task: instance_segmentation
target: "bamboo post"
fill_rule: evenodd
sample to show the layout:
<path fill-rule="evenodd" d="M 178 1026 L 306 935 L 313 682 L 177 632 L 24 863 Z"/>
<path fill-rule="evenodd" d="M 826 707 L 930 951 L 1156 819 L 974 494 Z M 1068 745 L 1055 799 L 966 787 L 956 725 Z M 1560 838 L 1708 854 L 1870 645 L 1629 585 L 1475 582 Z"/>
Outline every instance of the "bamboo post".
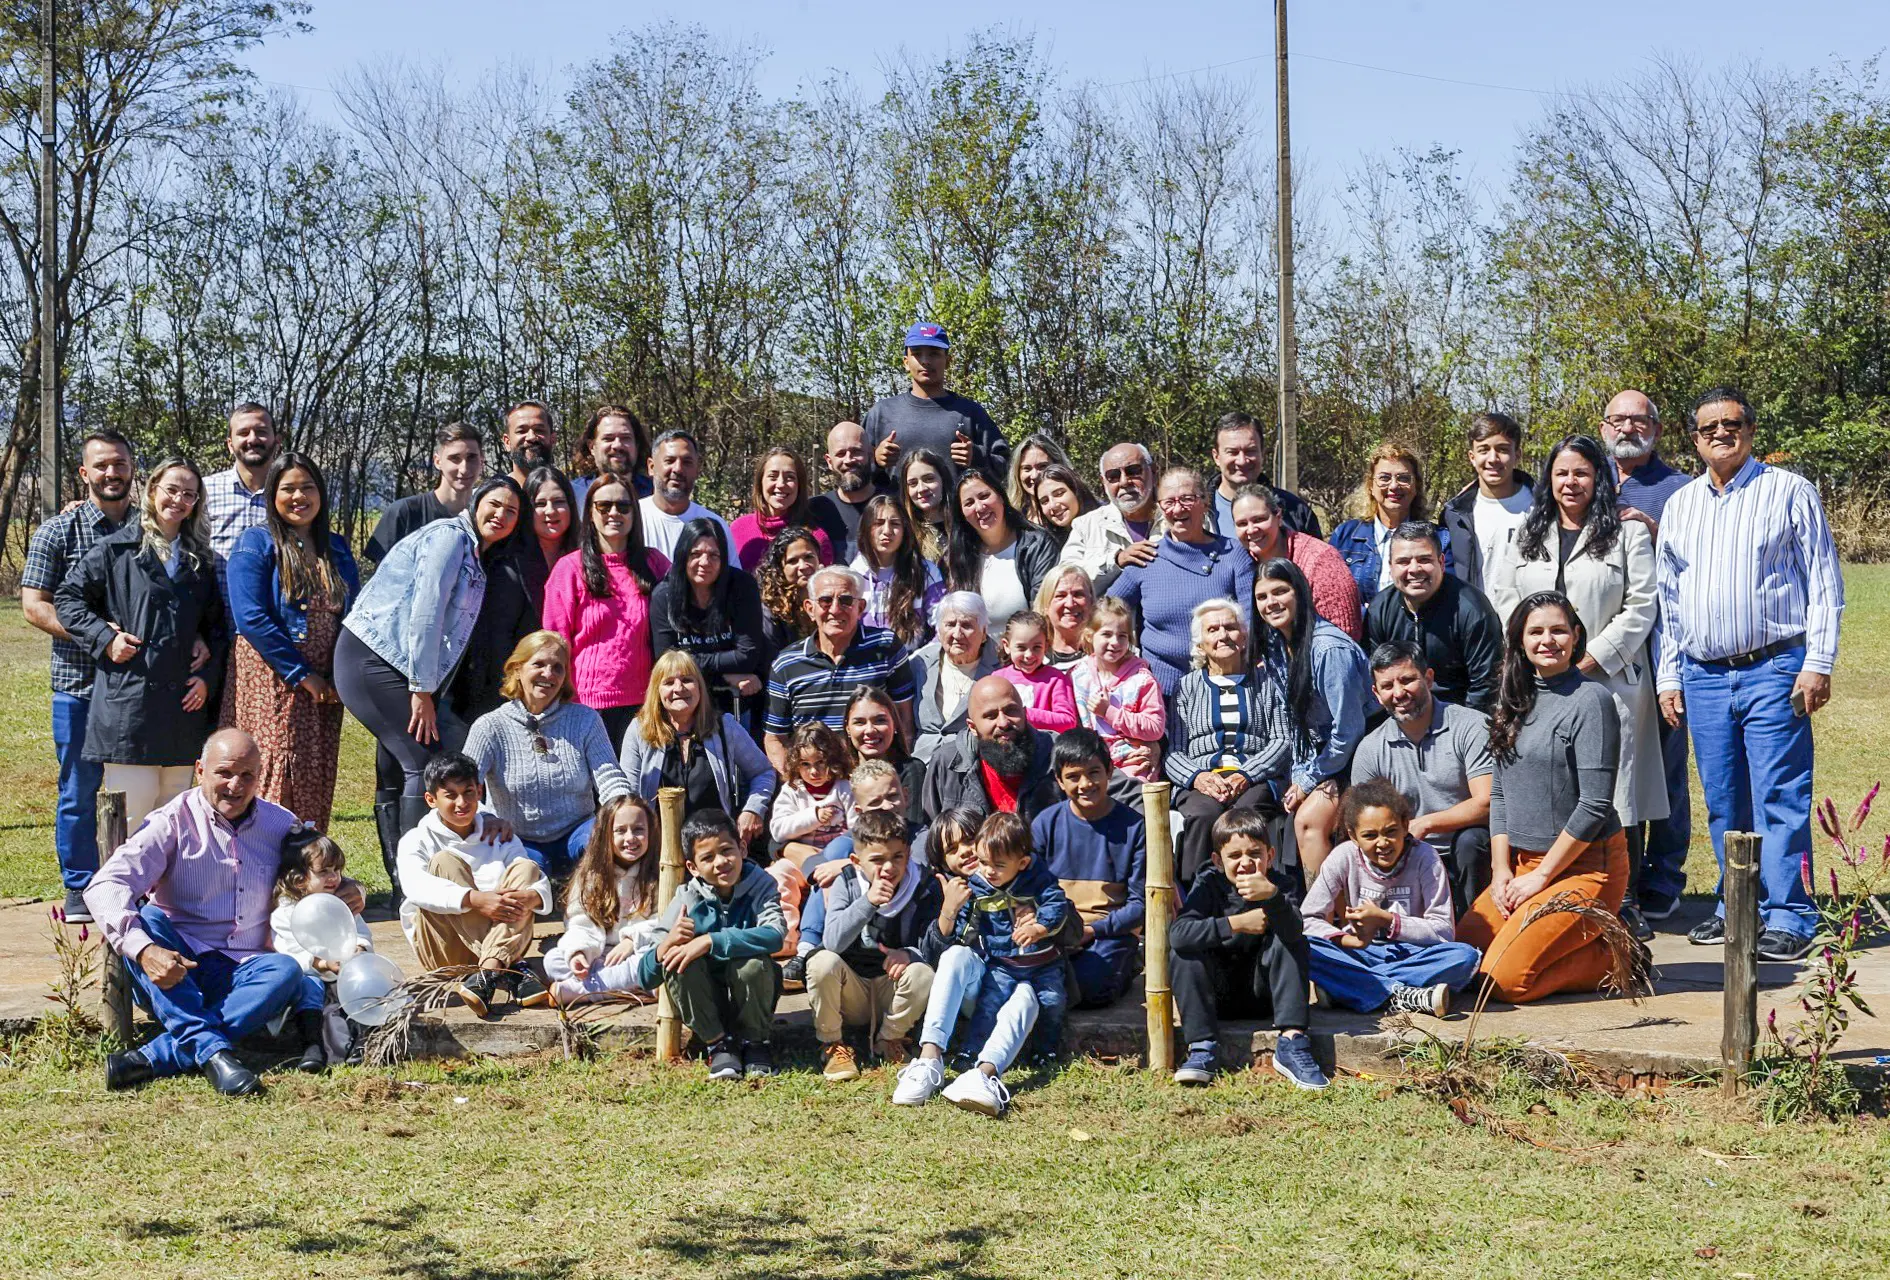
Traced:
<path fill-rule="evenodd" d="M 1175 1066 L 1170 977 L 1169 926 L 1174 912 L 1174 854 L 1170 823 L 1170 783 L 1153 781 L 1142 786 L 1147 843 L 1146 858 L 1144 941 L 1145 951 L 1145 1003 L 1147 1023 L 1149 1070 L 1171 1074 Z"/>
<path fill-rule="evenodd" d="M 1750 1063 L 1757 1037 L 1757 941 L 1759 933 L 1758 883 L 1761 837 L 1754 833 L 1728 831 L 1724 837 L 1724 864 L 1722 892 L 1725 909 L 1722 1054 L 1722 1091 L 1730 1096 L 1738 1093 Z"/>
<path fill-rule="evenodd" d="M 684 865 L 681 831 L 685 793 L 682 787 L 661 787 L 657 796 L 660 831 L 659 881 L 657 906 L 659 914 L 666 909 L 683 883 Z M 659 1060 L 672 1063 L 682 1056 L 682 1025 L 667 986 L 665 982 L 659 989 L 656 1048 Z"/>
<path fill-rule="evenodd" d="M 121 1045 L 128 1046 L 132 1043 L 133 1025 L 132 981 L 125 960 L 101 937 L 103 956 L 101 968 L 101 990 L 105 1028 Z M 95 811 L 98 848 L 102 851 L 101 861 L 111 856 L 127 839 L 127 813 L 123 791 L 102 789 L 97 795 Z"/>

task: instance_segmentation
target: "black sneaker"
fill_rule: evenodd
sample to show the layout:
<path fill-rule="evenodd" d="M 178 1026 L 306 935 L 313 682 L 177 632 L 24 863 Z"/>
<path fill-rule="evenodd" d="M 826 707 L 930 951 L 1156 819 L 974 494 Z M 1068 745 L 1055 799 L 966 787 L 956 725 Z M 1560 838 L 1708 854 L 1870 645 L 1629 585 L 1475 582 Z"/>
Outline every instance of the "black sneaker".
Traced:
<path fill-rule="evenodd" d="M 500 988 L 500 970 L 481 969 L 462 978 L 456 989 L 462 1003 L 478 1017 L 486 1018 Z"/>
<path fill-rule="evenodd" d="M 511 995 L 515 1002 L 525 1005 L 541 1003 L 548 990 L 545 983 L 530 969 L 516 969 L 506 971 L 501 980 L 503 986 Z"/>
<path fill-rule="evenodd" d="M 805 981 L 806 963 L 804 958 L 798 955 L 788 960 L 782 967 L 781 972 L 782 987 L 784 991 L 801 991 L 805 989 Z"/>
<path fill-rule="evenodd" d="M 1620 920 L 1633 934 L 1637 939 L 1644 942 L 1654 938 L 1654 930 L 1645 918 L 1641 909 L 1634 901 L 1624 901 L 1618 915 Z"/>
<path fill-rule="evenodd" d="M 62 915 L 65 923 L 73 925 L 94 923 L 94 919 L 85 902 L 82 890 L 67 890 Z"/>
<path fill-rule="evenodd" d="M 709 1063 L 708 1078 L 712 1081 L 730 1081 L 740 1079 L 744 1070 L 742 1058 L 735 1041 L 731 1038 L 726 1037 L 709 1047 Z"/>
<path fill-rule="evenodd" d="M 1679 897 L 1643 890 L 1639 897 L 1639 907 L 1644 918 L 1651 921 L 1663 921 L 1671 917 L 1679 907 Z"/>
<path fill-rule="evenodd" d="M 1689 942 L 1695 945 L 1708 946 L 1724 945 L 1725 941 L 1725 925 L 1723 919 L 1716 915 L 1709 917 L 1689 931 L 1687 937 Z"/>
<path fill-rule="evenodd" d="M 742 1051 L 744 1077 L 751 1079 L 768 1078 L 776 1075 L 776 1069 L 772 1059 L 770 1048 L 766 1042 L 760 1043 L 744 1043 Z"/>
<path fill-rule="evenodd" d="M 1756 947 L 1757 958 L 1769 962 L 1795 962 L 1803 958 L 1813 949 L 1814 940 L 1811 936 L 1800 935 L 1781 929 L 1766 929 L 1761 932 Z"/>

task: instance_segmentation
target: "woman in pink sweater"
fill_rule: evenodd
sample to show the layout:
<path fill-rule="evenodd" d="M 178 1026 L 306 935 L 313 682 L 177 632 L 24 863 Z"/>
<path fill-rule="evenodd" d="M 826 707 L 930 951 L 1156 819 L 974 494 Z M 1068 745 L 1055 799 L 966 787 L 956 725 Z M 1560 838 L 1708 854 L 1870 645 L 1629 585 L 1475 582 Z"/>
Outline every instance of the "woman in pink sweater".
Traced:
<path fill-rule="evenodd" d="M 1014 614 L 1007 624 L 1000 640 L 1000 650 L 1010 663 L 993 673 L 1006 679 L 1017 688 L 1031 727 L 1053 733 L 1062 733 L 1077 726 L 1078 719 L 1074 691 L 1069 674 L 1047 664 L 1048 624 L 1043 615 L 1029 610 Z"/>
<path fill-rule="evenodd" d="M 808 510 L 811 499 L 806 466 L 793 450 L 779 446 L 767 450 L 756 463 L 751 488 L 751 510 L 734 521 L 730 529 L 736 558 L 744 571 L 753 573 L 767 555 L 772 538 L 789 526 L 809 527 L 818 546 L 821 565 L 833 564 L 833 549 L 828 533 L 809 524 Z"/>
<path fill-rule="evenodd" d="M 1235 528 L 1231 536 L 1247 550 L 1257 567 L 1275 558 L 1286 558 L 1296 565 L 1308 580 L 1315 613 L 1346 632 L 1356 642 L 1363 642 L 1362 606 L 1356 582 L 1342 554 L 1325 541 L 1285 528 L 1274 495 L 1264 485 L 1244 487 L 1235 497 L 1232 508 Z"/>
<path fill-rule="evenodd" d="M 653 662 L 648 602 L 656 580 L 668 570 L 666 559 L 644 547 L 636 493 L 623 478 L 606 473 L 593 483 L 586 496 L 582 538 L 578 552 L 567 554 L 552 568 L 545 587 L 543 626 L 564 636 L 572 652 L 572 676 L 580 702 L 600 712 L 614 744 L 618 744 L 645 697 Z"/>

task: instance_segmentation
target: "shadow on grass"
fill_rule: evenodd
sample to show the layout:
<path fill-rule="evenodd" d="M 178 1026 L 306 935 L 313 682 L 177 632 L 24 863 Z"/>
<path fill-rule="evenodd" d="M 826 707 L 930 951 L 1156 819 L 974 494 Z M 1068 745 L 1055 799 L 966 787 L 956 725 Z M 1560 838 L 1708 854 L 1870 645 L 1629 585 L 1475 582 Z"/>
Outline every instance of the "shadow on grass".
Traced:
<path fill-rule="evenodd" d="M 767 1280 L 784 1275 L 831 1280 L 868 1276 L 880 1280 L 997 1280 L 999 1273 L 986 1267 L 983 1254 L 997 1232 L 982 1226 L 958 1228 L 911 1237 L 873 1229 L 840 1230 L 812 1223 L 802 1214 L 787 1210 L 749 1213 L 719 1209 L 674 1217 L 651 1238 L 648 1246 L 681 1262 L 700 1267 L 728 1280 Z"/>

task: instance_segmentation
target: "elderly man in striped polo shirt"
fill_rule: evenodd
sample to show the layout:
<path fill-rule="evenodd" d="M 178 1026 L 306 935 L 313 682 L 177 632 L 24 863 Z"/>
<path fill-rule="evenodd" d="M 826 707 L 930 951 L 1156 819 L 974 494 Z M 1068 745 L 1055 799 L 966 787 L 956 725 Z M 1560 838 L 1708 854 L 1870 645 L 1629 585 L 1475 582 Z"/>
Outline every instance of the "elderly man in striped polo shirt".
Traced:
<path fill-rule="evenodd" d="M 1657 549 L 1662 645 L 1658 682 L 1663 715 L 1673 725 L 1686 715 L 1699 765 L 1714 850 L 1723 867 L 1726 830 L 1753 830 L 1761 837 L 1759 958 L 1792 962 L 1809 952 L 1817 918 L 1799 870 L 1811 851 L 1810 819 L 1813 748 L 1810 716 L 1828 701 L 1845 591 L 1835 544 L 1816 489 L 1801 476 L 1763 464 L 1753 454 L 1756 419 L 1750 403 L 1736 389 L 1716 388 L 1703 395 L 1689 416 L 1689 427 L 1707 470 L 1666 501 Z M 1724 943 L 1723 900 L 1717 912 L 1688 935 L 1696 945 Z"/>
<path fill-rule="evenodd" d="M 864 577 L 840 565 L 820 568 L 806 584 L 815 633 L 781 651 L 770 670 L 764 728 L 765 749 L 776 772 L 788 778 L 787 742 L 796 725 L 818 719 L 837 731 L 844 731 L 846 706 L 856 688 L 871 685 L 882 687 L 893 701 L 900 731 L 909 745 L 914 739 L 913 706 L 915 683 L 898 638 L 890 629 L 861 624 L 868 596 Z"/>

